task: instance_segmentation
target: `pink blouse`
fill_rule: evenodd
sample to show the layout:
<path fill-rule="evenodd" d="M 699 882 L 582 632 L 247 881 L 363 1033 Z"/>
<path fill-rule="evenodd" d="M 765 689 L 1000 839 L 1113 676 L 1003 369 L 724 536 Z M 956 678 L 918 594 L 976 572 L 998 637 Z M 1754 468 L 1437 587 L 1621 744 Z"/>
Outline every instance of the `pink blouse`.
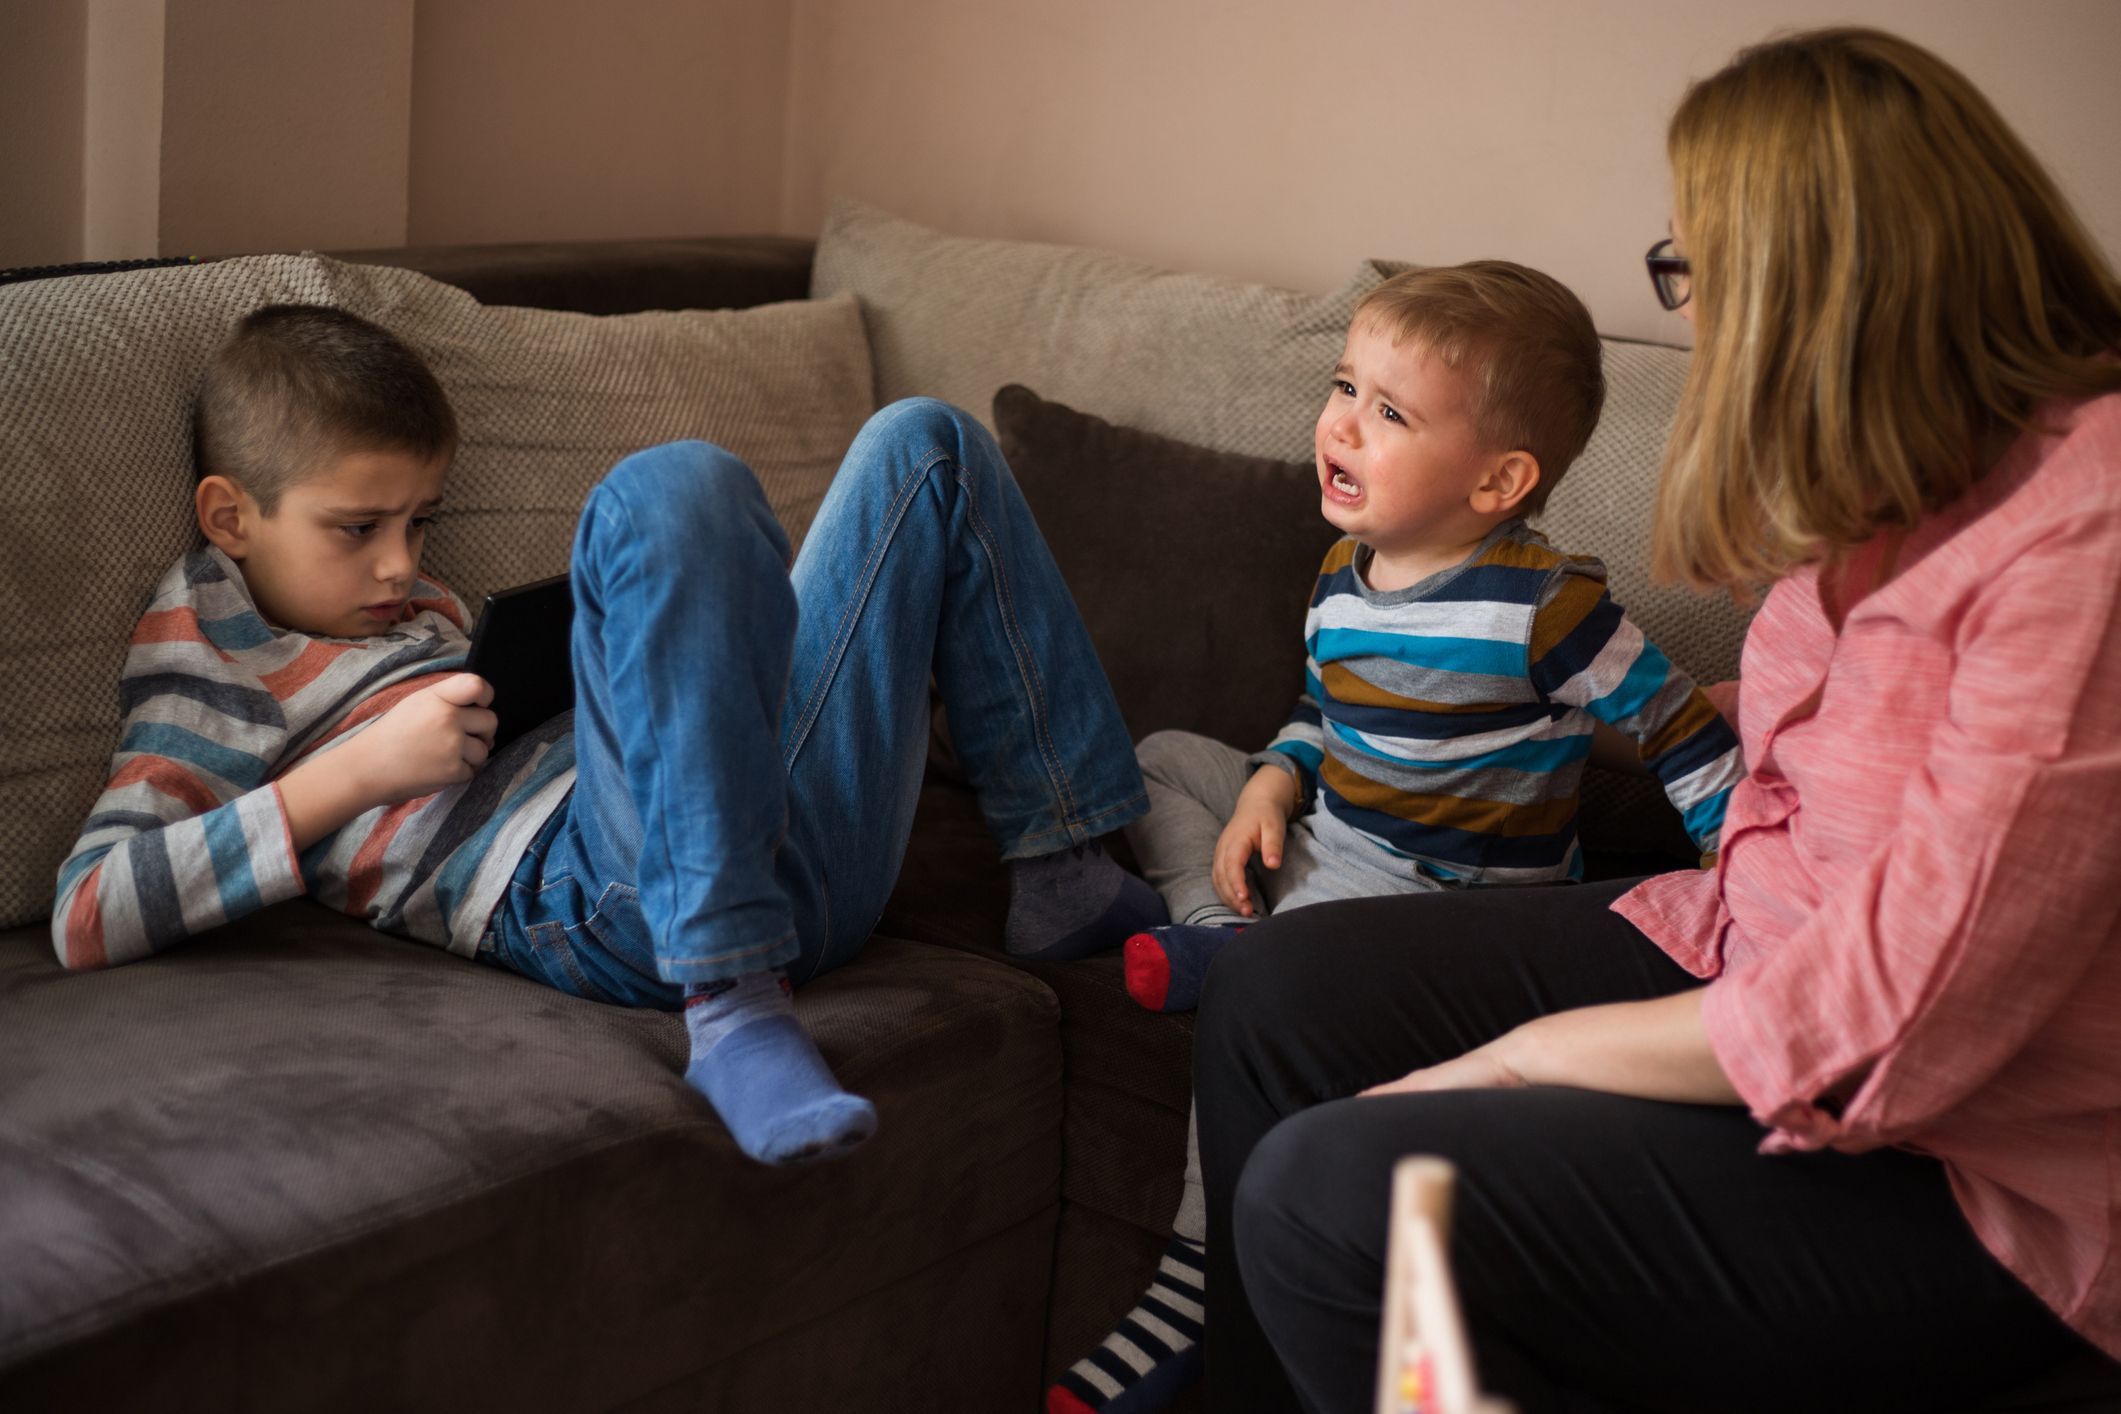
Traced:
<path fill-rule="evenodd" d="M 2121 1355 L 2121 970 L 2121 394 L 2042 411 L 2047 435 L 2027 433 L 1965 498 L 1922 521 L 1897 548 L 1882 536 L 1829 584 L 1810 570 L 1776 584 L 1749 631 L 1742 664 L 1741 734 L 1752 775 L 1732 793 L 1715 870 L 1648 880 L 1614 906 L 1692 973 L 1710 980 L 1702 1009 L 1720 1065 L 1770 1134 L 1762 1151 L 1899 1145 L 1943 1159 L 1959 1204 L 1985 1246 L 2085 1337 Z M 1848 603 L 1837 634 L 1830 607 Z M 1878 583 L 1867 595 L 1836 586 Z"/>

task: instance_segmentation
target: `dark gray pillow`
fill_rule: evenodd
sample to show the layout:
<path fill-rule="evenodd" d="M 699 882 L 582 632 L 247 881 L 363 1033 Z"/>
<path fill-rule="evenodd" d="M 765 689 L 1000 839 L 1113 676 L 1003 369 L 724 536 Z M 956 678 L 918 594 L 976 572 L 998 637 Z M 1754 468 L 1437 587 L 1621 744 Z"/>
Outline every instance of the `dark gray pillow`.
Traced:
<path fill-rule="evenodd" d="M 1162 436 L 1117 426 L 1010 385 L 996 392 L 992 411 L 1000 445 L 1069 585 L 1135 740 L 1161 729 L 1190 730 L 1251 752 L 1271 740 L 1303 689 L 1303 623 L 1321 559 L 1341 533 L 1320 516 L 1318 483 L 1312 466 L 1212 451 Z"/>

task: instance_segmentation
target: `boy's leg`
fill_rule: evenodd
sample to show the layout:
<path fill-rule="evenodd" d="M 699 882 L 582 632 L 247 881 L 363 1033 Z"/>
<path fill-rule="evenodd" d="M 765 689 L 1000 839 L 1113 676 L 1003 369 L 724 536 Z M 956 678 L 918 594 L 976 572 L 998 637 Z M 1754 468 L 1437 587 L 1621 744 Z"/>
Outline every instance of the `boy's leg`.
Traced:
<path fill-rule="evenodd" d="M 927 682 L 933 671 L 949 712 L 952 735 L 1004 859 L 1031 862 L 1054 887 L 1032 890 L 1039 909 L 1012 909 L 1012 945 L 1043 930 L 1057 937 L 1126 929 L 1133 917 L 1162 913 L 1151 890 L 1100 856 L 1076 854 L 1147 808 L 1125 725 L 1071 597 L 992 437 L 967 413 L 930 399 L 895 403 L 872 418 L 851 449 L 810 530 L 791 578 L 801 614 L 779 744 L 791 785 L 792 814 L 777 874 L 793 906 L 801 953 L 794 972 L 804 980 L 845 962 L 868 936 L 896 880 L 918 797 L 929 740 Z"/>
<path fill-rule="evenodd" d="M 591 494 L 580 520 L 573 549 L 577 780 L 564 849 L 607 901 L 596 941 L 681 987 L 692 1051 L 686 1078 L 712 1101 L 747 1154 L 772 1162 L 822 1155 L 859 1143 L 875 1126 L 872 1106 L 841 1091 L 792 1012 L 784 966 L 798 954 L 796 910 L 778 876 L 776 854 L 788 817 L 788 788 L 777 745 L 797 610 L 784 568 L 787 543 L 749 469 L 724 451 L 694 441 L 655 448 L 624 459 Z"/>

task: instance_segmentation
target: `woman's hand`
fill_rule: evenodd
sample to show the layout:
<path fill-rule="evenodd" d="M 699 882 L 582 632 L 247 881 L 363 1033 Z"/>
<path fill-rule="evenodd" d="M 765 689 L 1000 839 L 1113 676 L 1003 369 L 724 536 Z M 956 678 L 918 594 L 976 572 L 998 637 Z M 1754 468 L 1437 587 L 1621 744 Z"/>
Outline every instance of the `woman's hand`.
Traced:
<path fill-rule="evenodd" d="M 1652 1000 L 1612 1004 L 1561 1011 L 1537 1018 L 1464 1055 L 1361 1092 L 1366 1096 L 1457 1089 L 1503 1088 L 1531 1085 L 1561 1085 L 1642 1098 L 1701 1104 L 1743 1104 L 1713 1053 L 1701 1016 L 1702 988 Z"/>
<path fill-rule="evenodd" d="M 1217 841 L 1211 878 L 1221 902 L 1246 918 L 1256 914 L 1246 879 L 1246 866 L 1255 852 L 1267 869 L 1279 869 L 1287 822 L 1301 795 L 1292 773 L 1270 764 L 1257 769 L 1242 790 L 1233 814 Z"/>

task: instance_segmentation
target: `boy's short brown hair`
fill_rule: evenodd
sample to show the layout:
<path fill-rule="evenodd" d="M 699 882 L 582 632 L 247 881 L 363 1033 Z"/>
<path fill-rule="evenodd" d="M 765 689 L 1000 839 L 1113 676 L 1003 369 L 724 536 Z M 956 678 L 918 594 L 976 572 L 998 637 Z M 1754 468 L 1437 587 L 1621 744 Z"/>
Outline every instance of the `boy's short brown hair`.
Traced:
<path fill-rule="evenodd" d="M 214 354 L 196 403 L 197 476 L 223 475 L 245 490 L 267 516 L 275 514 L 285 491 L 341 455 L 371 451 L 404 451 L 425 459 L 449 455 L 457 442 L 457 424 L 445 392 L 419 355 L 388 331 L 347 311 L 325 306 L 283 304 L 264 307 L 247 316 Z"/>
<path fill-rule="evenodd" d="M 1505 260 L 1481 260 L 1453 267 L 1427 267 L 1394 276 L 1366 295 L 1350 322 L 1372 321 L 1397 344 L 1411 340 L 1452 370 L 1469 372 L 1475 385 L 1470 415 L 1476 434 L 1493 449 L 1529 451 L 1540 467 L 1539 483 L 1518 509 L 1527 515 L 1541 510 L 1564 472 L 1585 447 L 1598 422 L 1605 394 L 1600 341 L 1587 309 L 1570 289 L 1546 274 Z"/>

